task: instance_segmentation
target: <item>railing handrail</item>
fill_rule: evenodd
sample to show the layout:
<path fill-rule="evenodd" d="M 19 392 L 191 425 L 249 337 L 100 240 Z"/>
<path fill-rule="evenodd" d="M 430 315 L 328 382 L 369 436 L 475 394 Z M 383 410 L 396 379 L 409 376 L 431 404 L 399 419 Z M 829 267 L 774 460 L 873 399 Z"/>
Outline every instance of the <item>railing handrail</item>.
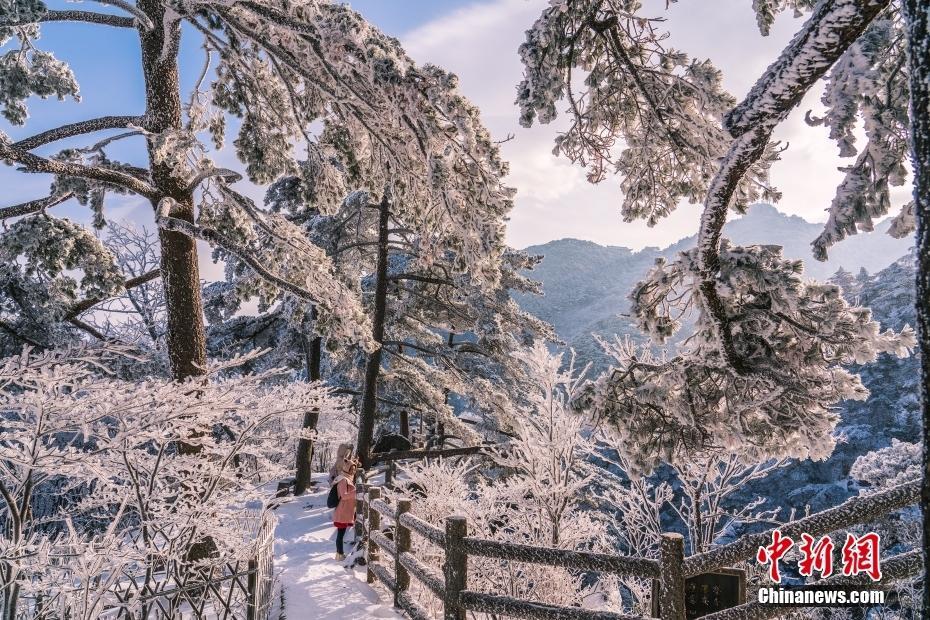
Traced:
<path fill-rule="evenodd" d="M 660 565 L 657 560 L 587 551 L 564 549 L 553 547 L 521 544 L 471 537 L 465 537 L 463 543 L 468 554 L 509 560 L 521 562 L 624 575 L 634 575 L 649 578 L 658 578 Z"/>
<path fill-rule="evenodd" d="M 554 605 L 470 590 L 462 587 L 461 575 L 468 556 L 482 556 L 520 562 L 656 579 L 661 582 L 659 591 L 661 619 L 666 620 L 685 620 L 684 593 L 685 578 L 721 569 L 755 557 L 758 548 L 768 543 L 774 530 L 779 529 L 783 535 L 795 537 L 803 533 L 818 536 L 873 521 L 894 511 L 918 503 L 920 496 L 920 482 L 915 480 L 881 492 L 851 498 L 839 506 L 791 522 L 761 533 L 744 536 L 734 542 L 710 551 L 685 558 L 681 534 L 663 534 L 661 560 L 519 544 L 473 537 L 449 530 L 450 520 L 464 522 L 462 518 L 449 517 L 446 532 L 409 512 L 411 502 L 404 500 L 402 510 L 396 510 L 380 497 L 380 489 L 373 489 L 368 504 L 370 513 L 394 520 L 399 530 L 415 532 L 446 551 L 445 580 L 409 552 L 409 533 L 405 534 L 408 546 L 402 549 L 380 532 L 369 531 L 369 541 L 395 556 L 395 568 L 415 577 L 444 602 L 445 618 L 461 619 L 464 609 L 526 618 L 592 620 L 648 620 L 642 616 Z M 883 580 L 879 583 L 839 575 L 817 581 L 818 586 L 862 585 L 881 586 L 918 574 L 922 569 L 921 551 L 915 550 L 882 561 Z M 781 617 L 791 609 L 750 603 L 705 616 L 707 620 L 759 620 Z M 415 619 L 426 618 L 424 611 L 397 582 L 385 566 L 375 563 L 369 566 L 370 572 L 395 592 L 395 600 Z M 450 541 L 454 542 L 455 559 L 450 560 Z M 462 565 L 449 572 L 449 561 Z M 448 580 L 458 574 L 460 583 Z"/>
<path fill-rule="evenodd" d="M 647 578 L 659 578 L 659 564 L 657 560 L 587 551 L 570 550 L 553 547 L 528 545 L 473 537 L 464 537 L 463 543 L 468 554 L 522 562 L 625 575 L 635 575 Z M 408 513 L 401 517 L 402 524 L 440 547 L 444 544 L 444 531 L 412 514 Z M 382 499 L 371 500 L 371 507 L 384 517 L 394 520 L 394 511 L 390 505 Z"/>
<path fill-rule="evenodd" d="M 920 497 L 920 481 L 916 480 L 870 495 L 853 497 L 840 505 L 756 534 L 746 535 L 731 543 L 708 551 L 687 557 L 684 562 L 684 572 L 686 577 L 714 571 L 755 557 L 759 547 L 770 543 L 773 531 L 778 530 L 785 536 L 796 537 L 805 532 L 816 537 L 835 531 L 870 522 L 893 511 L 917 503 Z"/>

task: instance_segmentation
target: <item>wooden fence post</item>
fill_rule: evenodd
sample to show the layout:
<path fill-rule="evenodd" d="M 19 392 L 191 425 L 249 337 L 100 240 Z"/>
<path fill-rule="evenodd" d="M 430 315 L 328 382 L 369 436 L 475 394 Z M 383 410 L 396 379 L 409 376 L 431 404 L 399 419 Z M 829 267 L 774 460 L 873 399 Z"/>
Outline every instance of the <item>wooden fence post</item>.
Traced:
<path fill-rule="evenodd" d="M 356 498 L 361 495 L 361 506 L 357 506 L 353 531 L 353 545 L 358 550 L 360 541 L 364 536 L 367 519 L 367 508 L 366 489 L 368 488 L 367 479 L 364 472 L 356 479 Z"/>
<path fill-rule="evenodd" d="M 368 551 L 366 560 L 367 572 L 367 583 L 374 583 L 376 578 L 370 567 L 372 563 L 378 560 L 378 547 L 372 538 L 372 533 L 376 531 L 380 531 L 380 515 L 372 505 L 374 500 L 380 499 L 381 495 L 381 489 L 377 487 L 371 487 L 368 492 L 367 515 L 368 547 Z"/>
<path fill-rule="evenodd" d="M 467 535 L 467 519 L 463 516 L 451 516 L 446 518 L 445 525 L 445 562 L 443 568 L 445 580 L 445 596 L 443 601 L 444 613 L 443 620 L 465 620 L 465 611 L 460 602 L 460 592 L 467 587 L 467 555 L 461 540 Z"/>
<path fill-rule="evenodd" d="M 683 571 L 684 551 L 684 540 L 682 535 L 675 533 L 664 533 L 661 540 L 660 559 L 659 616 L 661 620 L 685 620 L 685 580 Z"/>
<path fill-rule="evenodd" d="M 400 522 L 400 517 L 411 510 L 411 501 L 408 499 L 398 499 L 395 515 L 395 537 L 394 539 L 396 551 L 394 566 L 396 585 L 396 589 L 394 593 L 394 607 L 401 607 L 399 600 L 399 595 L 409 589 L 410 581 L 410 576 L 408 572 L 400 563 L 400 557 L 402 553 L 411 551 L 411 533 L 409 529 L 403 526 Z"/>
<path fill-rule="evenodd" d="M 257 620 L 258 616 L 258 565 L 256 559 L 249 559 L 248 564 L 246 603 L 246 620 Z"/>

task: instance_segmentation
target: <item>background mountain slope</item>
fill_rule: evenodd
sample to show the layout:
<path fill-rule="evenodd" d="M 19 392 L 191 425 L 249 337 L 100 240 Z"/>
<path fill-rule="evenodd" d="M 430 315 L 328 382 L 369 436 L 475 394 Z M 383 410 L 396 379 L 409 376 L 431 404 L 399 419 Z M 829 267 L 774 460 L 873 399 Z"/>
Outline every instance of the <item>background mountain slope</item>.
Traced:
<path fill-rule="evenodd" d="M 541 264 L 529 275 L 543 283 L 544 296 L 518 295 L 516 299 L 524 309 L 551 323 L 564 341 L 575 349 L 581 361 L 594 361 L 597 367 L 603 363 L 599 347 L 590 334 L 595 333 L 608 338 L 615 334 L 641 338 L 640 334 L 625 315 L 629 307 L 627 294 L 659 257 L 673 258 L 681 251 L 694 247 L 697 236 L 691 236 L 663 249 L 650 247 L 638 251 L 616 246 L 602 246 L 593 242 L 574 239 L 563 239 L 526 248 L 527 252 L 546 256 Z M 808 222 L 799 217 L 782 214 L 769 204 L 758 204 L 751 207 L 746 215 L 728 222 L 724 235 L 737 245 L 769 244 L 782 245 L 786 258 L 803 259 L 807 276 L 825 281 L 841 268 L 856 274 L 863 268 L 870 273 L 883 269 L 908 252 L 913 242 L 909 239 L 895 239 L 886 234 L 889 221 L 880 223 L 874 232 L 850 237 L 833 248 L 828 261 L 820 263 L 812 258 L 809 244 L 822 230 L 822 224 Z"/>

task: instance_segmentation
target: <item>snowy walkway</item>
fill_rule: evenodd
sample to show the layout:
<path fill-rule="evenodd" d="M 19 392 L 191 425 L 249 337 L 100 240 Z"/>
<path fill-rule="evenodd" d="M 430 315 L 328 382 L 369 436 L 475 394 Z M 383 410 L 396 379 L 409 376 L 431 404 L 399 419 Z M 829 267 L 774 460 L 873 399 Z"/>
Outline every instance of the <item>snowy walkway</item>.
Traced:
<path fill-rule="evenodd" d="M 359 620 L 388 618 L 397 619 L 404 617 L 394 610 L 386 593 L 374 589 L 366 583 L 364 567 L 345 568 L 346 563 L 334 560 L 336 531 L 331 525 L 331 510 L 325 507 L 328 488 L 324 480 L 317 485 L 317 491 L 306 494 L 280 507 L 276 512 L 279 519 L 275 541 L 275 567 L 284 590 L 287 620 L 309 620 L 318 619 Z M 350 529 L 346 535 L 346 551 L 352 549 L 353 533 Z M 272 619 L 280 617 L 279 612 L 273 612 Z"/>

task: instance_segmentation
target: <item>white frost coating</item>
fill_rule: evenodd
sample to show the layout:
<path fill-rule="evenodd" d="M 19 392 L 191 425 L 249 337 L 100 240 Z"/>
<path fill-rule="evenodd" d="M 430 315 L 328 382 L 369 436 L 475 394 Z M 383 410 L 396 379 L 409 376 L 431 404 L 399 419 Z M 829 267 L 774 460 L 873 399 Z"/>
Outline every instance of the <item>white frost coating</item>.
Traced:
<path fill-rule="evenodd" d="M 642 218 L 653 226 L 672 211 L 683 198 L 694 204 L 703 201 L 707 186 L 731 140 L 720 121 L 737 101 L 722 89 L 720 72 L 708 61 L 691 60 L 683 51 L 666 47 L 660 21 L 631 10 L 629 1 L 580 0 L 551 3 L 528 31 L 520 52 L 527 76 L 518 86 L 517 104 L 521 107 L 521 123 L 528 126 L 534 122 L 548 123 L 557 116 L 557 108 L 564 99 L 572 122 L 567 132 L 557 137 L 554 151 L 587 168 L 589 181 L 599 183 L 612 174 L 619 175 L 623 194 L 622 214 L 625 221 Z M 740 181 L 732 207 L 740 211 L 756 200 L 777 200 L 778 192 L 768 184 L 767 169 L 776 156 L 774 148 L 768 148 L 765 157 L 754 163 L 745 180 Z"/>
<path fill-rule="evenodd" d="M 809 118 L 810 124 L 828 126 L 831 138 L 838 143 L 840 157 L 856 159 L 840 169 L 845 173 L 829 209 L 829 216 L 823 232 L 813 243 L 814 255 L 821 260 L 826 259 L 828 248 L 850 235 L 873 230 L 873 220 L 886 215 L 892 208 L 890 188 L 905 184 L 908 173 L 906 169 L 909 89 L 906 65 L 906 37 L 898 3 L 891 3 L 834 65 L 830 73 L 821 99 L 827 110 L 822 118 Z M 894 236 L 905 236 L 913 230 L 908 214 L 909 205 L 904 205 L 890 232 Z M 866 141 L 862 147 L 856 147 L 855 131 L 860 127 L 864 130 Z"/>
<path fill-rule="evenodd" d="M 825 458 L 832 450 L 836 414 L 830 405 L 847 398 L 864 399 L 868 394 L 858 378 L 843 367 L 873 361 L 882 351 L 905 357 L 915 345 L 914 331 L 907 326 L 901 333 L 881 330 L 868 309 L 849 305 L 840 294 L 839 286 L 802 280 L 800 261 L 783 260 L 778 246 L 730 247 L 724 240 L 715 281 L 738 355 L 755 371 L 745 376 L 733 373 L 721 355 L 717 327 L 704 309 L 696 250 L 681 253 L 675 262 L 657 264 L 631 293 L 631 311 L 639 326 L 659 344 L 677 332 L 683 312 L 697 317 L 694 333 L 673 357 L 661 357 L 625 342 L 604 344 L 616 365 L 593 384 L 581 403 L 612 424 L 617 444 L 635 470 L 649 470 L 661 461 L 676 461 L 709 447 L 725 452 L 743 452 L 755 461 L 778 456 Z"/>
<path fill-rule="evenodd" d="M 655 25 L 614 2 L 555 3 L 544 11 L 521 49 L 528 76 L 518 91 L 525 122 L 554 118 L 556 100 L 567 97 L 575 122 L 558 148 L 570 147 L 575 159 L 594 163 L 593 181 L 604 177 L 605 152 L 621 137 L 627 144 L 618 169 L 626 184 L 652 176 L 657 160 L 644 156 L 645 176 L 623 167 L 624 158 L 636 152 L 638 130 L 650 129 L 643 138 L 665 153 L 677 154 L 674 171 L 686 171 L 699 182 L 686 185 L 658 169 L 659 186 L 685 188 L 672 199 L 693 195 L 704 200 L 697 248 L 653 269 L 631 294 L 633 317 L 658 345 L 677 330 L 684 314 L 697 319 L 695 332 L 676 353 L 665 358 L 622 342 L 608 346 L 618 364 L 594 384 L 580 402 L 611 423 L 619 446 L 634 472 L 647 471 L 662 461 L 678 461 L 703 450 L 743 453 L 752 461 L 785 456 L 824 458 L 832 451 L 835 413 L 830 406 L 846 398 L 864 398 L 867 393 L 858 378 L 843 368 L 846 364 L 871 362 L 881 351 L 907 356 L 915 341 L 913 330 L 881 332 L 866 309 L 848 306 L 835 286 L 802 281 L 802 263 L 783 260 L 777 246 L 730 247 L 721 235 L 729 207 L 739 209 L 759 183 L 765 190 L 764 173 L 774 154 L 770 133 L 889 2 L 885 0 L 839 0 L 818 3 L 808 21 L 735 109 L 718 87 L 719 77 L 684 88 L 672 68 L 686 66 L 684 55 L 659 49 Z M 756 2 L 761 26 L 783 7 L 806 8 L 803 3 Z M 627 191 L 625 213 L 649 217 L 662 211 L 643 204 L 631 206 L 637 195 Z M 694 153 L 693 132 L 716 140 L 705 145 L 704 159 L 681 159 L 681 153 Z M 569 68 L 584 72 L 584 92 L 574 92 Z M 702 98 L 701 115 L 689 114 L 691 97 Z M 730 135 L 715 133 L 720 117 Z M 659 91 L 668 105 L 654 106 Z"/>
<path fill-rule="evenodd" d="M 205 570 L 223 571 L 222 565 L 246 559 L 253 553 L 253 508 L 263 506 L 268 494 L 262 483 L 284 476 L 290 468 L 303 411 L 314 406 L 321 410 L 321 420 L 350 416 L 345 403 L 320 384 L 279 382 L 286 377 L 277 371 L 228 378 L 228 372 L 255 359 L 255 354 L 210 367 L 207 375 L 181 384 L 157 378 L 133 382 L 114 379 L 109 372 L 127 352 L 112 348 L 108 350 L 71 349 L 39 354 L 26 349 L 18 356 L 0 360 L 0 405 L 4 412 L 4 440 L 0 446 L 0 501 L 10 526 L 1 540 L 6 569 L 0 577 L 0 586 L 8 593 L 15 584 L 21 597 L 41 595 L 51 602 L 57 597 L 82 605 L 71 610 L 75 617 L 94 618 L 115 601 L 110 589 L 125 585 L 125 575 L 136 576 L 139 588 L 152 588 L 172 570 L 171 578 L 180 579 L 192 548 L 208 539 L 219 554 L 203 559 Z M 21 506 L 32 504 L 32 494 L 62 503 L 25 512 Z M 198 454 L 180 454 L 176 448 L 180 440 L 198 448 Z M 134 597 L 128 611 L 138 613 L 139 597 Z M 145 570 L 157 556 L 159 571 Z M 99 518 L 106 528 L 91 527 Z"/>

